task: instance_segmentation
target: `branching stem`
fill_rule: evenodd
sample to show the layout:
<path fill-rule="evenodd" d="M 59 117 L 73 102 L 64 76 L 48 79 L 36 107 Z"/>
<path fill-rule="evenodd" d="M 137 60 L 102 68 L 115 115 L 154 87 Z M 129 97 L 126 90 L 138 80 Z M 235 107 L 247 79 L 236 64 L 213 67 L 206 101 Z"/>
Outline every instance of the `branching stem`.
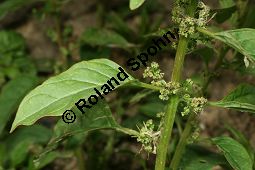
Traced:
<path fill-rule="evenodd" d="M 179 97 L 175 95 L 170 98 L 170 99 L 168 104 L 163 126 L 161 131 L 162 131 L 161 137 L 160 137 L 158 146 L 157 151 L 155 170 L 165 170 L 165 165 L 166 161 L 168 144 L 170 140 L 173 126 L 178 105 L 179 101 Z M 179 82 L 181 78 L 185 56 L 188 45 L 188 38 L 183 37 L 181 36 L 179 41 L 175 58 L 174 67 L 173 69 L 171 81 L 174 82 Z M 188 15 L 193 17 L 196 10 L 198 1 L 196 0 L 190 0 L 189 2 L 189 6 L 187 10 Z M 178 150 L 175 151 L 178 152 Z"/>

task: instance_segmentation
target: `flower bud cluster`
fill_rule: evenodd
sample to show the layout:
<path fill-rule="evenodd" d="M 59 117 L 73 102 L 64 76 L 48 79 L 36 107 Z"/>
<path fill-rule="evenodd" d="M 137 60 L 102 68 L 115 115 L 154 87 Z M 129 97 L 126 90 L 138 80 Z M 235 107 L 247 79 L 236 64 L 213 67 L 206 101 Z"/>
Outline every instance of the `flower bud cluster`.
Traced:
<path fill-rule="evenodd" d="M 154 131 L 155 125 L 154 125 L 152 120 L 151 119 L 144 123 L 143 121 L 143 127 L 140 129 L 138 126 L 139 131 L 139 135 L 134 137 L 137 137 L 137 141 L 141 143 L 142 145 L 142 149 L 149 153 L 157 154 L 156 153 L 157 147 L 156 147 L 158 139 L 160 135 L 160 131 Z"/>
<path fill-rule="evenodd" d="M 186 103 L 187 104 L 184 108 L 183 112 L 181 112 L 182 116 L 188 115 L 191 112 L 193 112 L 197 114 L 201 112 L 202 111 L 204 107 L 207 102 L 207 99 L 206 99 L 202 97 L 196 97 L 192 98 L 189 94 L 185 94 L 183 97 L 183 99 Z"/>
<path fill-rule="evenodd" d="M 159 68 L 159 64 L 155 62 L 152 62 L 150 67 L 147 67 L 144 72 L 143 75 L 144 78 L 148 77 L 153 79 L 153 80 L 157 81 L 163 78 L 164 74 L 165 73 L 161 73 L 161 70 Z"/>
<path fill-rule="evenodd" d="M 167 100 L 169 99 L 169 95 L 176 94 L 178 93 L 181 87 L 180 83 L 172 82 L 166 82 L 163 78 L 164 73 L 161 73 L 161 71 L 159 68 L 159 67 L 158 63 L 154 62 L 152 62 L 150 67 L 147 67 L 145 71 L 144 72 L 143 76 L 144 78 L 148 77 L 153 79 L 151 82 L 153 85 L 161 88 L 159 98 L 162 100 Z"/>
<path fill-rule="evenodd" d="M 179 34 L 185 37 L 187 37 L 190 35 L 195 33 L 195 27 L 197 26 L 201 27 L 205 27 L 210 15 L 210 8 L 207 6 L 201 1 L 198 4 L 199 11 L 198 18 L 193 18 L 185 14 L 185 5 L 188 5 L 182 0 L 177 0 L 175 6 L 172 11 L 172 21 L 177 24 L 179 25 Z"/>

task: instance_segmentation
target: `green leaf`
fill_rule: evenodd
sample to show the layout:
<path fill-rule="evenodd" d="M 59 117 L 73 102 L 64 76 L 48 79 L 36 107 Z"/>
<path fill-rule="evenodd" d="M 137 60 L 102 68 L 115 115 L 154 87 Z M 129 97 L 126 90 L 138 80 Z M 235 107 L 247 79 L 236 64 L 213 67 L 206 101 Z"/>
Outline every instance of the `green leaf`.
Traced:
<path fill-rule="evenodd" d="M 213 57 L 215 52 L 213 48 L 207 47 L 202 47 L 204 48 L 200 48 L 193 51 L 193 53 L 199 56 L 204 60 L 207 65 L 208 65 L 210 61 L 211 61 Z"/>
<path fill-rule="evenodd" d="M 245 112 L 255 113 L 255 86 L 246 84 L 243 84 L 239 86 L 229 94 L 220 101 L 216 102 L 210 102 L 211 105 L 225 108 L 234 109 Z"/>
<path fill-rule="evenodd" d="M 248 57 L 249 60 L 255 62 L 255 50 L 254 46 L 255 42 L 255 29 L 245 28 L 241 29 L 237 29 L 235 30 L 225 31 L 212 34 L 214 35 L 213 37 L 227 44 L 235 49 L 241 53 L 245 56 Z"/>
<path fill-rule="evenodd" d="M 89 28 L 85 30 L 85 31 L 82 35 L 81 39 L 81 43 L 89 44 L 89 45 L 93 46 L 97 46 L 112 47 L 125 48 L 133 46 L 133 45 L 129 43 L 126 39 L 117 33 L 109 30 L 96 28 Z"/>
<path fill-rule="evenodd" d="M 51 130 L 39 125 L 34 125 L 30 127 L 26 127 L 18 130 L 12 134 L 8 136 L 8 138 L 4 141 L 8 152 L 7 151 L 7 156 L 11 162 L 11 165 L 14 167 L 22 162 L 26 159 L 26 155 L 27 155 L 29 151 L 29 147 L 34 144 L 46 144 L 49 140 L 52 134 Z"/>
<path fill-rule="evenodd" d="M 125 76 L 119 70 L 120 66 L 113 62 L 109 60 L 105 59 L 95 59 L 97 60 L 84 61 L 76 64 L 66 71 L 57 76 L 53 77 L 49 79 L 29 93 L 23 100 L 20 105 L 15 119 L 13 123 L 11 131 L 13 131 L 17 126 L 22 125 L 30 125 L 39 119 L 46 116 L 58 116 L 62 115 L 65 111 L 72 108 L 72 106 L 81 99 L 87 100 L 91 95 L 96 95 L 94 88 L 96 88 L 102 93 L 101 87 L 106 84 L 108 80 L 114 77 L 121 85 L 129 83 L 131 80 L 135 80 L 129 75 Z M 126 78 L 121 81 L 117 78 L 117 73 Z M 114 88 L 118 87 L 113 81 Z M 105 87 L 102 89 L 106 89 Z"/>
<path fill-rule="evenodd" d="M 212 152 L 200 146 L 195 145 L 191 145 L 187 147 L 187 148 L 184 155 L 183 156 L 180 164 L 179 169 L 184 170 L 212 170 L 213 168 L 214 167 L 221 164 L 225 164 L 226 162 L 223 156 Z"/>
<path fill-rule="evenodd" d="M 219 0 L 220 7 L 223 8 L 228 8 L 235 5 L 235 2 L 232 0 Z"/>
<path fill-rule="evenodd" d="M 145 1 L 146 0 L 130 0 L 129 6 L 131 10 L 134 10 L 140 7 Z"/>
<path fill-rule="evenodd" d="M 20 103 L 22 99 L 30 90 L 36 86 L 37 82 L 37 78 L 35 77 L 27 76 L 23 75 L 19 77 L 10 81 L 2 88 L 2 91 L 0 95 L 0 135 L 12 115 L 16 110 L 18 108 L 18 104 Z"/>
<path fill-rule="evenodd" d="M 80 56 L 81 60 L 88 60 L 102 58 L 109 58 L 109 57 L 111 53 L 110 49 L 106 47 L 93 47 L 89 45 L 85 44 L 80 47 Z"/>
<path fill-rule="evenodd" d="M 83 115 L 78 111 L 74 109 L 76 116 L 77 117 L 75 122 L 71 124 L 68 124 L 64 123 L 62 119 L 58 121 L 58 122 L 54 128 L 54 133 L 51 139 L 46 148 L 40 155 L 38 159 L 38 161 L 39 161 L 45 157 L 48 153 L 56 148 L 59 143 L 68 137 L 76 135 L 80 133 L 86 133 L 93 130 L 104 129 L 114 129 L 131 135 L 132 134 L 134 135 L 136 132 L 130 129 L 124 128 L 117 124 L 115 120 L 112 115 L 112 113 L 109 107 L 106 102 L 103 100 L 97 104 L 97 107 L 94 107 L 90 109 Z"/>
<path fill-rule="evenodd" d="M 26 6 L 34 2 L 42 1 L 44 0 L 24 0 L 26 1 L 22 0 L 6 0 L 0 4 L 0 19 L 1 19 L 7 14 L 10 12 L 12 12 L 18 9 Z"/>
<path fill-rule="evenodd" d="M 247 13 L 245 17 L 244 19 L 243 17 L 243 27 L 248 28 L 255 28 L 255 22 L 254 18 L 255 12 L 255 5 L 253 4 L 249 4 L 249 8 L 247 9 Z"/>
<path fill-rule="evenodd" d="M 94 107 L 88 110 L 84 115 L 82 114 L 78 111 L 75 112 L 77 117 L 75 122 L 71 124 L 66 124 L 62 119 L 58 121 L 54 129 L 54 133 L 50 143 L 54 143 L 55 141 L 59 142 L 60 140 L 65 138 L 65 137 L 74 135 L 78 133 L 85 133 L 92 130 L 103 129 L 109 128 L 112 129 L 120 127 L 113 118 L 112 113 L 109 107 L 106 102 L 103 100 L 97 104 L 97 107 Z"/>
<path fill-rule="evenodd" d="M 218 137 L 212 139 L 213 143 L 222 151 L 227 160 L 230 164 L 235 170 L 252 170 L 252 167 L 253 163 L 248 153 L 244 147 L 239 143 L 233 139 L 229 137 Z"/>
<path fill-rule="evenodd" d="M 255 157 L 254 153 L 255 151 L 251 145 L 246 137 L 241 132 L 234 128 L 229 125 L 226 125 L 226 128 L 231 132 L 233 136 L 239 143 L 243 145 L 248 152 L 252 160 L 254 160 L 254 155 Z"/>
<path fill-rule="evenodd" d="M 214 13 L 216 13 L 215 19 L 218 23 L 222 23 L 229 19 L 236 11 L 236 6 L 232 6 L 230 7 L 219 9 L 213 10 Z"/>
<path fill-rule="evenodd" d="M 0 31 L 0 54 L 2 54 L 8 52 L 19 51 L 23 51 L 25 48 L 25 41 L 21 34 L 17 33 L 13 31 Z M 1 12 L 1 8 L 0 10 Z"/>
<path fill-rule="evenodd" d="M 59 158 L 68 158 L 73 156 L 71 155 L 70 154 L 61 152 L 54 151 L 52 152 L 51 152 L 45 155 L 42 159 L 34 161 L 33 160 L 34 165 L 36 168 L 37 169 L 41 169 L 52 162 L 56 159 Z"/>
<path fill-rule="evenodd" d="M 121 17 L 121 15 L 114 12 L 113 12 L 108 15 L 107 16 L 107 22 L 111 24 L 114 30 L 121 34 L 121 35 L 125 35 L 125 37 L 130 39 L 131 37 L 131 39 L 137 37 L 133 35 L 137 34 L 130 28 L 128 23 Z M 132 37 L 133 36 L 135 37 Z"/>

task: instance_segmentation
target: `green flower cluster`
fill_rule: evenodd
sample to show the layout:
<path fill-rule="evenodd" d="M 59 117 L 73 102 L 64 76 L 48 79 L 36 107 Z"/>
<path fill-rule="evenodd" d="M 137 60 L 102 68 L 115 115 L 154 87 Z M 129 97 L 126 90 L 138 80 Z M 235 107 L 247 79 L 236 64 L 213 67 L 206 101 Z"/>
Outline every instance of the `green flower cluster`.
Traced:
<path fill-rule="evenodd" d="M 138 127 L 137 127 L 139 130 L 139 135 L 134 137 L 137 137 L 137 141 L 141 143 L 142 144 L 142 148 L 140 148 L 146 151 L 146 152 L 156 154 L 157 147 L 156 147 L 158 139 L 160 135 L 160 131 L 154 131 L 155 125 L 154 125 L 152 120 L 151 119 L 144 123 L 143 121 L 143 127 L 141 129 Z"/>
<path fill-rule="evenodd" d="M 164 74 L 165 73 L 161 73 L 161 70 L 159 68 L 159 64 L 155 62 L 152 62 L 150 67 L 147 67 L 144 72 L 143 75 L 144 78 L 148 77 L 153 79 L 155 81 L 161 80 L 163 78 Z"/>
<path fill-rule="evenodd" d="M 148 77 L 153 79 L 151 82 L 153 85 L 161 88 L 159 98 L 162 100 L 168 100 L 170 95 L 175 94 L 177 94 L 180 90 L 181 86 L 180 83 L 172 82 L 165 82 L 167 81 L 163 80 L 164 72 L 163 74 L 159 68 L 159 67 L 158 63 L 154 62 L 152 62 L 150 67 L 147 67 L 145 71 L 144 72 L 143 77 L 146 78 Z"/>
<path fill-rule="evenodd" d="M 176 4 L 172 11 L 172 21 L 177 24 L 179 25 L 179 34 L 185 37 L 187 37 L 190 35 L 195 33 L 195 27 L 197 26 L 201 27 L 205 27 L 209 19 L 210 13 L 210 8 L 207 6 L 201 1 L 198 3 L 198 7 L 199 11 L 198 18 L 193 18 L 187 15 L 186 14 L 184 11 L 185 5 L 189 5 L 186 3 L 185 4 L 185 0 L 177 0 L 176 3 Z"/>
<path fill-rule="evenodd" d="M 182 116 L 188 115 L 191 112 L 193 112 L 197 114 L 201 112 L 202 111 L 204 107 L 207 102 L 207 99 L 206 99 L 202 97 L 196 97 L 192 98 L 189 94 L 185 94 L 183 97 L 183 99 L 186 103 L 187 104 L 184 108 L 183 112 L 181 112 Z"/>

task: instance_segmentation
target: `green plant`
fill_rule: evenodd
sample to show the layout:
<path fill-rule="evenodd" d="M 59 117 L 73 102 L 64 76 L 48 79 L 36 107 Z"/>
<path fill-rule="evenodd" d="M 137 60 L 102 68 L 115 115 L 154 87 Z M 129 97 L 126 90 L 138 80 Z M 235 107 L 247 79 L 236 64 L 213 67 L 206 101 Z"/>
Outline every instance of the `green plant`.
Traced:
<path fill-rule="evenodd" d="M 55 21 L 54 27 L 48 30 L 48 35 L 57 45 L 60 57 L 55 63 L 56 67 L 53 74 L 66 70 L 60 74 L 49 78 L 25 96 L 25 94 L 37 84 L 36 70 L 26 57 L 23 62 L 29 63 L 28 71 L 23 71 L 16 62 L 21 56 L 26 56 L 25 43 L 21 36 L 11 32 L 0 32 L 0 42 L 4 48 L 0 48 L 0 55 L 10 57 L 0 61 L 3 80 L 0 85 L 4 85 L 0 98 L 0 111 L 6 111 L 1 120 L 0 135 L 4 129 L 16 107 L 20 103 L 16 116 L 12 124 L 11 133 L 20 125 L 32 125 L 31 127 L 21 128 L 14 132 L 14 136 L 8 137 L 4 142 L 0 142 L 0 154 L 2 158 L 6 149 L 14 148 L 5 159 L 0 159 L 0 167 L 13 168 L 25 161 L 26 149 L 33 142 L 38 149 L 28 158 L 29 169 L 40 169 L 58 157 L 69 157 L 69 148 L 75 148 L 74 153 L 77 158 L 80 169 L 105 169 L 107 160 L 113 152 L 115 142 L 121 138 L 118 133 L 112 131 L 105 133 L 96 130 L 109 129 L 126 134 L 137 141 L 141 146 L 141 150 L 148 154 L 156 154 L 155 170 L 198 170 L 209 170 L 218 165 L 225 169 L 250 170 L 255 168 L 254 158 L 255 151 L 245 137 L 237 130 L 227 125 L 227 128 L 234 138 L 224 136 L 209 138 L 200 138 L 199 116 L 206 107 L 217 107 L 255 114 L 255 84 L 242 83 L 220 101 L 210 101 L 208 87 L 212 80 L 221 74 L 222 68 L 237 71 L 243 74 L 255 74 L 255 53 L 253 45 L 255 41 L 255 29 L 242 27 L 255 27 L 249 20 L 243 21 L 242 18 L 249 15 L 248 8 L 248 0 L 244 1 L 239 0 L 235 3 L 231 0 L 227 2 L 220 0 L 221 9 L 212 10 L 200 0 L 176 0 L 172 12 L 172 25 L 162 30 L 155 29 L 159 24 L 149 27 L 147 8 L 143 11 L 141 29 L 141 35 L 137 34 L 117 15 L 113 13 L 106 19 L 102 17 L 99 27 L 86 29 L 80 38 L 72 43 L 72 32 L 70 27 L 61 25 L 61 7 L 65 2 L 54 0 L 45 2 L 45 7 L 42 11 L 41 16 L 47 14 L 54 17 Z M 170 81 L 165 77 L 158 63 L 154 61 L 144 70 L 143 77 L 147 81 L 151 79 L 150 83 L 142 82 L 131 75 L 117 87 L 122 92 L 115 101 L 100 100 L 83 114 L 74 105 L 78 100 L 87 98 L 95 93 L 94 88 L 100 89 L 110 78 L 118 74 L 120 65 L 109 59 L 110 51 L 115 48 L 128 55 L 137 55 L 145 48 L 151 37 L 158 37 L 170 30 L 174 32 L 174 28 L 178 28 L 178 40 L 164 50 L 176 53 Z M 198 79 L 194 76 L 186 79 L 182 76 L 185 63 L 185 57 L 189 54 L 199 54 L 202 58 L 201 66 L 203 70 Z M 52 116 L 62 116 L 63 112 L 71 109 L 76 113 L 76 121 L 72 124 L 66 124 L 60 118 L 52 131 L 40 125 L 33 125 L 37 121 L 42 118 Z M 119 122 L 124 111 L 123 105 L 127 103 L 138 103 L 144 101 L 148 102 L 140 107 L 141 112 L 146 112 L 146 117 L 137 118 L 140 122 L 130 123 L 134 120 Z M 217 23 L 228 21 L 233 28 L 240 28 L 223 31 L 219 28 L 212 27 L 209 23 L 212 19 Z M 84 162 L 84 155 L 82 147 L 84 143 L 89 143 L 88 152 L 92 155 L 89 159 L 99 160 L 95 164 Z M 73 63 L 72 54 L 74 48 L 79 48 L 82 61 L 68 68 Z M 107 137 L 110 138 L 98 155 L 93 150 L 98 142 Z M 130 8 L 133 10 L 148 2 L 144 0 L 130 0 Z M 105 20 L 111 22 L 112 31 L 108 28 L 100 29 Z M 22 87 L 15 97 L 10 97 L 14 86 Z M 217 56 L 217 60 L 213 68 L 210 67 L 213 56 Z M 214 146 L 217 147 L 221 153 L 208 150 Z M 114 106 L 116 115 L 111 111 L 110 106 Z M 233 58 L 227 59 L 227 53 L 231 53 Z M 64 143 L 64 151 L 57 150 Z M 216 42 L 221 44 L 219 48 L 214 48 Z M 138 93 L 131 97 L 130 92 Z M 5 6 L 11 6 L 7 0 Z M 34 161 L 33 155 L 39 156 Z M 18 149 L 20 154 L 15 158 Z M 178 133 L 174 133 L 173 129 L 177 129 Z M 104 9 L 98 7 L 99 12 Z M 11 143 L 14 139 L 18 143 Z M 4 11 L 0 16 L 6 15 Z M 99 59 L 102 55 L 107 57 Z M 124 18 L 128 14 L 122 14 Z M 25 136 L 25 140 L 19 139 Z M 125 70 L 130 69 L 122 66 Z M 93 138 L 92 143 L 89 138 Z M 142 159 L 141 164 L 145 164 Z M 145 170 L 146 165 L 142 165 Z"/>

